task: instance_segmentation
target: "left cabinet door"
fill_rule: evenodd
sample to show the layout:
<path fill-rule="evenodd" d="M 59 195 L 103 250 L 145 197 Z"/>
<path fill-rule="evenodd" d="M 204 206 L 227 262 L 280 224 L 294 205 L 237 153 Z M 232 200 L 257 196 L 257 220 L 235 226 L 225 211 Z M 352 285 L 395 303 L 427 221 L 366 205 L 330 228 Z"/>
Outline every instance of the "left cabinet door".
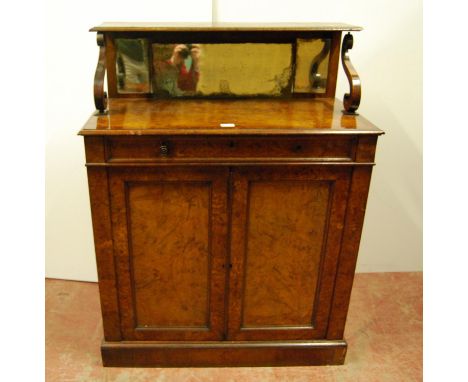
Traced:
<path fill-rule="evenodd" d="M 134 168 L 109 168 L 109 176 L 114 252 L 118 285 L 119 305 L 122 336 L 124 340 L 219 340 L 223 338 L 224 328 L 224 292 L 226 281 L 226 273 L 228 174 L 228 169 L 219 168 L 174 167 Z"/>

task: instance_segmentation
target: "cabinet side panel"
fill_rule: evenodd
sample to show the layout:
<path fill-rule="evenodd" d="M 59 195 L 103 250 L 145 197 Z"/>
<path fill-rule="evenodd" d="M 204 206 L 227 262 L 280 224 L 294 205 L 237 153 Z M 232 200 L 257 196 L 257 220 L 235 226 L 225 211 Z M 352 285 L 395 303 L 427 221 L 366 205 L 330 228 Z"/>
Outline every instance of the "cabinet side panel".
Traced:
<path fill-rule="evenodd" d="M 130 246 L 130 255 L 134 288 L 137 327 L 209 327 L 209 275 L 210 253 L 210 220 L 209 216 L 211 192 L 210 182 L 129 182 L 127 186 L 127 206 Z"/>
<path fill-rule="evenodd" d="M 109 191 L 107 173 L 106 168 L 88 167 L 87 169 L 94 237 L 99 286 L 100 298 L 103 321 L 104 336 L 107 341 L 117 341 L 121 339 L 119 311 L 113 250 L 112 230 L 109 205 Z"/>
<path fill-rule="evenodd" d="M 365 212 L 370 181 L 371 177 L 372 167 L 355 167 L 353 171 L 345 221 L 345 225 L 344 230 L 333 298 L 327 334 L 327 339 L 342 339 L 344 331 L 354 277 Z"/>
<path fill-rule="evenodd" d="M 298 326 L 311 327 L 316 290 L 330 195 L 330 184 L 326 181 L 256 181 L 249 184 L 249 201 L 243 315 L 242 327 L 281 326 Z"/>

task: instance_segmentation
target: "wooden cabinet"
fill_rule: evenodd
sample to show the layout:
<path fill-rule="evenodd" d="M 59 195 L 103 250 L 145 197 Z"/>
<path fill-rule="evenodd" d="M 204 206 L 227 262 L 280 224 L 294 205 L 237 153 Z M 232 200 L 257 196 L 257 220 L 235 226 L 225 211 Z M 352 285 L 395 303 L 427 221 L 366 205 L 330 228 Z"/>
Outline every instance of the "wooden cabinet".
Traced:
<path fill-rule="evenodd" d="M 274 28 L 260 35 L 254 30 L 227 30 L 221 37 L 229 41 L 282 42 L 304 37 L 329 38 L 333 44 L 321 52 L 330 55 L 328 83 L 321 82 L 310 97 L 296 96 L 232 99 L 171 99 L 119 93 L 119 89 L 148 89 L 152 86 L 118 85 L 115 78 L 116 40 L 131 38 L 164 41 L 193 35 L 200 41 L 220 40 L 216 29 L 181 30 L 182 37 L 173 29 L 113 27 L 105 26 L 100 41 L 100 60 L 106 56 L 111 98 L 107 101 L 99 91 L 97 105 L 107 110 L 93 114 L 80 132 L 84 137 L 104 331 L 102 354 L 104 366 L 226 366 L 342 364 L 348 347 L 343 336 L 378 135 L 383 133 L 360 115 L 350 112 L 342 114 L 342 103 L 332 97 L 341 30 L 291 27 L 281 34 Z M 158 42 L 153 49 L 154 54 L 162 50 Z M 123 57 L 118 68 L 122 69 L 127 59 Z M 104 74 L 98 65 L 97 77 Z"/>
<path fill-rule="evenodd" d="M 256 167 L 186 167 L 136 170 L 125 168 L 113 168 L 109 170 L 110 205 L 119 299 L 122 337 L 126 340 L 251 340 L 285 339 L 294 340 L 320 338 L 325 336 L 342 231 L 350 176 L 350 168 L 323 169 L 303 166 L 295 168 L 279 167 L 266 168 Z"/>

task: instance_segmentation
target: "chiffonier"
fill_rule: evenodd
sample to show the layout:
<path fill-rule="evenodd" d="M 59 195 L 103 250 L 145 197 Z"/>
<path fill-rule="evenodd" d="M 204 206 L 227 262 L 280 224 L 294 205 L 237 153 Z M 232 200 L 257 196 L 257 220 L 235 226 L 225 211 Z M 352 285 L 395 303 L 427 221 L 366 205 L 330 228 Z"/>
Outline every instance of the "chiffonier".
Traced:
<path fill-rule="evenodd" d="M 79 133 L 84 139 L 104 334 L 101 350 L 104 366 L 152 367 L 158 366 L 234 366 L 343 364 L 348 346 L 343 337 L 377 141 L 382 131 L 356 112 L 361 98 L 361 82 L 349 59 L 353 34 L 362 28 L 345 24 L 179 24 L 105 23 L 90 30 L 97 33 L 99 56 L 94 81 L 95 110 Z M 343 99 L 334 99 L 340 60 L 350 88 Z"/>

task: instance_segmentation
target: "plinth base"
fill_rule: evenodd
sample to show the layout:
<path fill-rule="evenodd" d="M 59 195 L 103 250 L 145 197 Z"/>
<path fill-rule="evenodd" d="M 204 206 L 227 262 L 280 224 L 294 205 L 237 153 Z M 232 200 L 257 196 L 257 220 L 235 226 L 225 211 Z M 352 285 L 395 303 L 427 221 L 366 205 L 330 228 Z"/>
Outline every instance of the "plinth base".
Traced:
<path fill-rule="evenodd" d="M 101 349 L 103 365 L 110 367 L 208 367 L 251 366 L 295 366 L 318 365 L 338 365 L 344 363 L 347 347 L 346 340 L 319 340 L 318 341 L 244 342 L 237 341 L 203 342 L 103 342 Z"/>

